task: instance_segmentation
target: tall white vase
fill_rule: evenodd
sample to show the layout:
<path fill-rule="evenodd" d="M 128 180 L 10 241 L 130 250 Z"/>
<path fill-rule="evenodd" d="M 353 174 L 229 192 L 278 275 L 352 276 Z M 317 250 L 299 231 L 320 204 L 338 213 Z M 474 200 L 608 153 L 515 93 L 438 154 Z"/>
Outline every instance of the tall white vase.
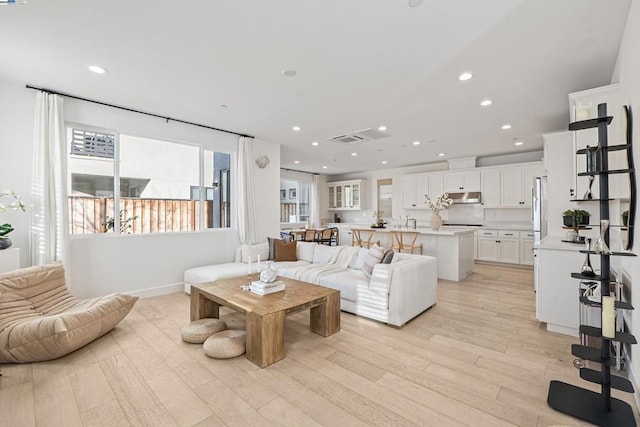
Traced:
<path fill-rule="evenodd" d="M 438 212 L 432 212 L 429 223 L 430 224 L 430 228 L 437 231 L 442 226 L 443 222 L 443 221 Z"/>

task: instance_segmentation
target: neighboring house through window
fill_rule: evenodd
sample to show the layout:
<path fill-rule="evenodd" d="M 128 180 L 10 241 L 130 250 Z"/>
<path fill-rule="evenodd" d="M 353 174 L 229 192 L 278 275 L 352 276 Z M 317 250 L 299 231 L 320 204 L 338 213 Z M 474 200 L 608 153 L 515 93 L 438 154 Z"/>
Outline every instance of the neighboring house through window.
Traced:
<path fill-rule="evenodd" d="M 227 185 L 222 196 L 220 183 L 224 174 L 229 174 L 231 155 L 203 149 L 199 146 L 78 127 L 68 128 L 69 148 L 69 187 L 70 230 L 72 234 L 79 234 L 113 232 L 124 234 L 188 231 L 195 231 L 211 228 L 230 227 L 228 176 L 225 177 Z"/>

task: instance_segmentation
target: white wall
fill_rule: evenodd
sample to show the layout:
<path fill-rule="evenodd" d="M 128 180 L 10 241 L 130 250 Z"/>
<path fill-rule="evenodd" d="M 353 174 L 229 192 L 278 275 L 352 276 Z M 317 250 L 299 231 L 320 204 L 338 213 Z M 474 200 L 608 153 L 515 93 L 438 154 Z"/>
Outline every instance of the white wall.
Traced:
<path fill-rule="evenodd" d="M 633 140 L 634 146 L 634 161 L 637 169 L 640 164 L 640 153 L 637 126 L 640 119 L 640 57 L 637 53 L 640 42 L 640 2 L 634 1 L 631 6 L 612 82 L 620 82 L 622 104 L 631 105 L 635 117 L 634 136 Z M 631 303 L 637 309 L 630 313 L 631 323 L 631 331 L 636 337 L 640 336 L 640 285 L 640 258 L 636 257 L 629 259 L 625 258 L 622 260 L 626 275 L 631 283 Z M 631 349 L 630 372 L 635 380 L 636 386 L 640 383 L 640 349 L 639 345 L 632 345 Z M 635 244 L 633 249 L 636 254 L 640 253 L 640 229 L 636 227 L 634 233 Z M 638 185 L 638 172 L 636 172 L 636 185 Z M 640 218 L 636 212 L 636 225 Z M 636 402 L 639 396 L 636 392 Z"/>
<path fill-rule="evenodd" d="M 120 236 L 74 236 L 71 240 L 68 267 L 72 290 L 80 296 L 100 295 L 111 292 L 125 292 L 146 294 L 177 289 L 184 270 L 197 265 L 231 260 L 238 241 L 237 230 L 212 230 L 201 233 L 175 233 L 152 235 Z M 0 172 L 0 187 L 14 190 L 20 193 L 28 206 L 32 167 L 31 163 L 35 91 L 26 89 L 23 82 L 0 81 L 0 144 L 4 160 Z M 107 129 L 116 129 L 126 134 L 193 143 L 221 151 L 232 152 L 237 151 L 237 136 L 153 118 L 71 99 L 64 99 L 65 120 Z M 261 170 L 254 164 L 255 203 L 258 209 L 257 221 L 258 237 L 261 241 L 271 235 L 277 235 L 279 228 L 279 200 L 278 196 L 280 155 L 280 145 L 255 139 L 253 151 L 254 159 L 265 154 L 272 160 L 267 168 Z M 16 229 L 11 235 L 14 246 L 21 248 L 21 266 L 28 266 L 28 241 L 29 215 L 13 212 L 0 218 L 4 222 L 11 222 Z"/>

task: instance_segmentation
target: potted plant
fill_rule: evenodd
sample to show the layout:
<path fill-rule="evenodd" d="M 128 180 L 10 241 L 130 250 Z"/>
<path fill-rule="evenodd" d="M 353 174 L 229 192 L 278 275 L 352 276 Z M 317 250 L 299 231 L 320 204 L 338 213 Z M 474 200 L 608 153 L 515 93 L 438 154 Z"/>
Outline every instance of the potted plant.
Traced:
<path fill-rule="evenodd" d="M 564 226 L 576 228 L 576 227 L 585 226 L 589 224 L 590 214 L 588 211 L 576 209 L 577 210 L 567 210 L 563 212 L 563 222 Z"/>
<path fill-rule="evenodd" d="M 0 192 L 0 213 L 3 213 L 10 209 L 25 211 L 25 206 L 21 199 L 14 191 L 8 190 L 4 190 Z M 0 225 L 0 250 L 9 248 L 12 243 L 8 236 L 8 234 L 14 230 L 13 225 L 6 223 Z M 1 201 L 3 199 L 14 199 L 8 204 L 6 204 Z"/>

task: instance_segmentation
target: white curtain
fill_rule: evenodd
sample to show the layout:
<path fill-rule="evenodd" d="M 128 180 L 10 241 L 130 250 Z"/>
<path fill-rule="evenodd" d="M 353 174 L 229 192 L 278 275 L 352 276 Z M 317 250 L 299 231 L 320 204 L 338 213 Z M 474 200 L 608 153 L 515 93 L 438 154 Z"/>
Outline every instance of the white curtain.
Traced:
<path fill-rule="evenodd" d="M 67 173 L 66 140 L 63 113 L 63 99 L 57 95 L 38 92 L 36 100 L 34 127 L 32 193 L 33 208 L 31 210 L 32 215 L 30 239 L 30 265 L 42 265 L 59 260 L 65 263 L 68 251 Z"/>
<path fill-rule="evenodd" d="M 314 174 L 312 177 L 311 189 L 310 194 L 310 200 L 311 210 L 310 214 L 312 227 L 317 228 L 321 227 L 320 211 L 319 192 L 319 182 L 320 176 Z"/>
<path fill-rule="evenodd" d="M 254 244 L 256 239 L 256 222 L 253 179 L 252 138 L 244 137 L 240 137 L 238 147 L 237 170 L 237 193 L 238 207 L 237 214 L 239 235 L 241 244 Z"/>

